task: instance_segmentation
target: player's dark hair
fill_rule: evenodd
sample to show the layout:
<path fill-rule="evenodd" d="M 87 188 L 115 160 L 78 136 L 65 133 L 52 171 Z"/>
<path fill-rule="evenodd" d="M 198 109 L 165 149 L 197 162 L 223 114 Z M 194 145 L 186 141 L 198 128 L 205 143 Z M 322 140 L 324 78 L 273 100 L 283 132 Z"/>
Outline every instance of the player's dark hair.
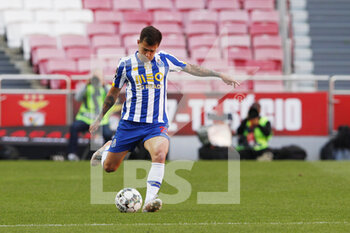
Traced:
<path fill-rule="evenodd" d="M 154 27 L 152 26 L 148 26 L 144 28 L 143 28 L 140 35 L 140 42 L 141 42 L 145 41 L 148 45 L 152 46 L 158 44 L 158 47 L 160 44 L 162 39 L 162 35 L 160 31 Z"/>

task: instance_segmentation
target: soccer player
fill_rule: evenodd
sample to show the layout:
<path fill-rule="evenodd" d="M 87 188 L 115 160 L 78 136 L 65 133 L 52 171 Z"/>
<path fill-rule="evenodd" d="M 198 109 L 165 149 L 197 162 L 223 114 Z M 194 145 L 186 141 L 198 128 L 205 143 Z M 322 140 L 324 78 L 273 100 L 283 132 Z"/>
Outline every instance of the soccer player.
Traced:
<path fill-rule="evenodd" d="M 119 63 L 112 86 L 105 99 L 102 111 L 94 122 L 90 127 L 90 132 L 93 133 L 98 129 L 101 120 L 106 112 L 113 106 L 119 95 L 122 87 L 126 82 L 126 100 L 123 105 L 121 118 L 118 128 L 112 141 L 107 142 L 104 146 L 94 153 L 91 159 L 91 163 L 93 166 L 101 163 L 106 172 L 115 172 L 120 165 L 128 151 L 132 151 L 139 141 L 143 140 L 145 148 L 150 152 L 152 163 L 147 180 L 147 189 L 146 196 L 143 208 L 143 212 L 156 212 L 161 208 L 162 202 L 157 195 L 163 179 L 164 173 L 164 166 L 169 146 L 169 138 L 167 133 L 168 123 L 168 119 L 166 113 L 167 94 L 166 92 L 167 78 L 169 71 L 183 71 L 196 76 L 221 78 L 227 84 L 235 87 L 240 84 L 230 76 L 201 67 L 180 61 L 175 57 L 163 51 L 157 52 L 162 39 L 162 35 L 160 31 L 151 25 L 142 29 L 138 42 L 138 50 L 135 54 L 122 58 Z"/>

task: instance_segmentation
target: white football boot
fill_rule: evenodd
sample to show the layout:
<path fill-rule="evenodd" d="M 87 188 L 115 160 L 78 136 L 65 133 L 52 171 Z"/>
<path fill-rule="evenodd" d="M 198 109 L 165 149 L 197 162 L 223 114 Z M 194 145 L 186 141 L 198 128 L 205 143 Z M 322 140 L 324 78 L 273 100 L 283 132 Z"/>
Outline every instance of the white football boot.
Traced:
<path fill-rule="evenodd" d="M 155 198 L 150 201 L 146 203 L 145 204 L 143 207 L 142 212 L 156 212 L 160 210 L 162 206 L 162 202 L 161 199 L 159 199 L 156 195 Z"/>
<path fill-rule="evenodd" d="M 91 166 L 98 166 L 100 163 L 101 165 L 102 153 L 105 151 L 106 147 L 110 145 L 111 143 L 111 141 L 109 141 L 106 143 L 92 155 L 91 160 L 90 159 Z"/>

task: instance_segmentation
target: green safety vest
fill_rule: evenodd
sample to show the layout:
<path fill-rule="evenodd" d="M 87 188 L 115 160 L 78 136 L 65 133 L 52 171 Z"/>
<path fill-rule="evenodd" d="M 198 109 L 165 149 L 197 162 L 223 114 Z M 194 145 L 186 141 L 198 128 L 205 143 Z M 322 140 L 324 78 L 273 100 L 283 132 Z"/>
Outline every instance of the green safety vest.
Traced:
<path fill-rule="evenodd" d="M 256 151 L 259 151 L 268 148 L 268 141 L 270 140 L 272 133 L 269 134 L 271 135 L 265 136 L 263 133 L 260 129 L 259 127 L 255 127 L 254 130 L 254 136 L 256 143 L 256 145 L 252 148 Z M 260 117 L 259 121 L 259 125 L 264 126 L 266 126 L 268 119 L 265 117 Z M 249 133 L 247 129 L 251 127 L 251 125 L 250 121 L 247 121 L 246 128 L 243 134 L 246 138 Z M 244 147 L 240 146 L 238 146 L 237 149 L 240 150 L 244 149 Z"/>
<path fill-rule="evenodd" d="M 96 91 L 93 85 L 89 84 L 88 84 L 86 88 L 87 88 L 85 96 L 83 101 L 77 114 L 75 119 L 78 120 L 84 121 L 86 124 L 91 125 L 94 121 L 99 113 L 101 112 L 103 105 L 104 100 L 107 94 L 104 88 L 102 87 L 99 88 L 99 92 L 94 93 Z M 108 124 L 108 114 L 106 114 L 102 120 L 100 125 L 104 125 Z"/>

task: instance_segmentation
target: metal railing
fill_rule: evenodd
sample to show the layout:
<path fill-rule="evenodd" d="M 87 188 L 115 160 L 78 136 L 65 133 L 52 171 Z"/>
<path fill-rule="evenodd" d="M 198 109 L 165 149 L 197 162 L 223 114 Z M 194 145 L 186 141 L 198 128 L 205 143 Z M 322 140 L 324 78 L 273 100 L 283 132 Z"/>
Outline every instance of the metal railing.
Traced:
<path fill-rule="evenodd" d="M 329 117 L 329 133 L 330 135 L 334 134 L 334 103 L 335 105 L 334 95 L 350 95 L 350 90 L 336 90 L 335 87 L 335 83 L 338 81 L 350 81 L 350 76 L 342 75 L 338 75 L 336 76 L 332 76 L 329 81 Z"/>

